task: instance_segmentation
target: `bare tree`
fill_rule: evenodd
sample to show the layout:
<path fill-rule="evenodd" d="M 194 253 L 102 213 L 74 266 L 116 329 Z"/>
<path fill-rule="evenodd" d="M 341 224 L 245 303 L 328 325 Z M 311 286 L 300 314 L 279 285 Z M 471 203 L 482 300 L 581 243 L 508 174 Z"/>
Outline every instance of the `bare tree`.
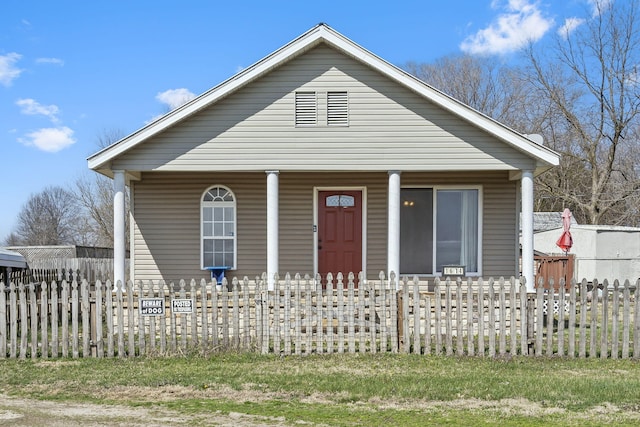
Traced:
<path fill-rule="evenodd" d="M 441 59 L 432 64 L 408 64 L 407 70 L 440 90 L 523 133 L 540 133 L 550 147 L 561 154 L 561 165 L 537 178 L 536 210 L 561 210 L 565 207 L 571 208 L 578 221 L 582 223 L 640 225 L 640 118 L 640 26 L 637 1 L 593 0 L 594 12 L 589 11 L 581 26 L 557 35 L 552 45 L 532 44 L 525 53 L 525 67 L 506 66 L 490 57 L 452 56 Z"/>
<path fill-rule="evenodd" d="M 407 71 L 439 90 L 494 119 L 514 127 L 528 125 L 530 119 L 526 117 L 527 109 L 523 108 L 527 100 L 525 81 L 521 80 L 517 68 L 501 64 L 491 58 L 466 55 L 453 55 L 441 58 L 430 64 L 418 64 L 411 62 L 405 66 Z"/>
<path fill-rule="evenodd" d="M 16 231 L 12 234 L 14 243 L 19 242 L 23 245 L 49 245 L 76 244 L 78 240 L 77 228 L 78 222 L 78 210 L 73 194 L 59 186 L 46 188 L 41 192 L 30 196 L 18 215 Z"/>
<path fill-rule="evenodd" d="M 84 211 L 86 221 L 91 225 L 93 245 L 99 246 L 110 247 L 113 243 L 113 185 L 112 180 L 104 176 L 93 173 L 83 175 L 75 181 L 75 194 Z"/>
<path fill-rule="evenodd" d="M 561 166 L 541 176 L 538 183 L 540 206 L 571 207 L 578 220 L 594 224 L 604 223 L 638 225 L 640 179 L 638 167 L 638 133 L 640 106 L 640 89 L 638 75 L 640 59 L 640 38 L 637 1 L 615 2 L 598 0 L 594 2 L 595 13 L 574 31 L 559 35 L 553 47 L 540 51 L 532 46 L 527 54 L 531 67 L 530 82 L 539 99 L 546 99 L 546 110 L 550 112 L 543 130 L 552 148 L 562 154 Z"/>
<path fill-rule="evenodd" d="M 22 242 L 23 240 L 15 231 L 11 231 L 4 239 L 3 244 L 6 246 L 19 246 L 23 244 Z"/>
<path fill-rule="evenodd" d="M 84 211 L 84 218 L 91 231 L 92 245 L 109 247 L 113 245 L 113 181 L 107 177 L 91 171 L 76 179 L 74 192 L 78 200 Z M 98 136 L 97 145 L 101 148 L 105 148 L 125 136 L 120 130 L 105 130 Z M 128 192 L 125 201 L 127 212 L 129 204 Z"/>

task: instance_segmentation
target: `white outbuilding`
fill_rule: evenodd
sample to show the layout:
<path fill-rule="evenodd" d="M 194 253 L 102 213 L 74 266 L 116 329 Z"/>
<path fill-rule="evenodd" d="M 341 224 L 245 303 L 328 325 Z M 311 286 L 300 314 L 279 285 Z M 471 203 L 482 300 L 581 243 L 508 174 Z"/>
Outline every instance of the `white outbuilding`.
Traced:
<path fill-rule="evenodd" d="M 573 245 L 569 253 L 575 255 L 574 278 L 578 280 L 585 278 L 590 282 L 595 278 L 601 283 L 605 278 L 610 281 L 617 279 L 622 282 L 627 279 L 633 282 L 640 278 L 640 228 L 608 225 L 572 225 L 570 230 L 573 238 Z M 562 227 L 534 232 L 534 250 L 551 255 L 564 255 L 560 248 L 555 245 L 562 232 Z"/>

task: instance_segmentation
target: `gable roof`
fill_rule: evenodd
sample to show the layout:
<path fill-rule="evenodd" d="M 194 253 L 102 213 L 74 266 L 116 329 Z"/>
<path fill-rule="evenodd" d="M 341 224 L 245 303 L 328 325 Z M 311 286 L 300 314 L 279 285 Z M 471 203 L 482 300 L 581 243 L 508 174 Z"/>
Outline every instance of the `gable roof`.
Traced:
<path fill-rule="evenodd" d="M 212 105 L 279 66 L 308 51 L 321 43 L 325 43 L 345 54 L 376 70 L 387 77 L 424 97 L 429 101 L 481 129 L 514 148 L 536 160 L 536 173 L 540 172 L 559 164 L 559 156 L 553 151 L 445 94 L 363 48 L 326 25 L 321 23 L 261 60 L 180 107 L 175 109 L 153 122 L 106 148 L 88 157 L 88 168 L 110 175 L 110 161 L 152 137 Z"/>

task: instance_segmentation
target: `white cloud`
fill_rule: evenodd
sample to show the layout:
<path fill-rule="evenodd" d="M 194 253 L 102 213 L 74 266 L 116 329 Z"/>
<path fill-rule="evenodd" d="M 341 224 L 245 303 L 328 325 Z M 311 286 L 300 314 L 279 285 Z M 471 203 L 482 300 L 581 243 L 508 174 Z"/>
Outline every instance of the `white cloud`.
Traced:
<path fill-rule="evenodd" d="M 571 17 L 573 18 L 567 18 L 562 26 L 557 31 L 558 35 L 566 39 L 574 30 L 585 22 L 585 20 L 581 18 Z"/>
<path fill-rule="evenodd" d="M 41 64 L 50 64 L 62 66 L 64 65 L 64 61 L 62 59 L 56 58 L 46 58 L 42 57 L 44 58 L 38 58 L 36 59 L 36 63 Z"/>
<path fill-rule="evenodd" d="M 589 0 L 587 1 L 592 8 L 592 16 L 595 17 L 599 16 L 601 13 L 610 8 L 613 4 L 613 0 Z"/>
<path fill-rule="evenodd" d="M 26 135 L 26 138 L 20 138 L 19 141 L 25 145 L 30 146 L 34 146 L 42 151 L 51 152 L 57 152 L 75 143 L 77 141 L 72 137 L 74 132 L 73 130 L 65 126 L 66 127 L 50 128 L 43 128 Z"/>
<path fill-rule="evenodd" d="M 11 85 L 13 81 L 24 71 L 20 69 L 15 66 L 16 62 L 21 59 L 22 55 L 15 53 L 9 53 L 5 55 L 0 55 L 0 83 L 7 87 Z"/>
<path fill-rule="evenodd" d="M 59 121 L 57 116 L 59 113 L 59 108 L 55 105 L 51 105 L 45 106 L 32 99 L 19 99 L 16 103 L 21 109 L 21 113 L 29 115 L 43 115 L 49 118 L 53 123 L 57 123 Z"/>
<path fill-rule="evenodd" d="M 553 25 L 553 19 L 545 17 L 540 8 L 539 1 L 523 0 L 508 0 L 508 4 L 501 7 L 506 10 L 499 14 L 489 26 L 466 38 L 460 45 L 462 51 L 472 54 L 502 54 L 512 52 L 524 46 L 529 42 L 534 42 L 542 38 Z M 500 3 L 495 0 L 490 4 L 495 8 L 500 8 Z"/>
<path fill-rule="evenodd" d="M 197 96 L 185 88 L 180 88 L 178 89 L 171 89 L 157 94 L 156 99 L 162 103 L 168 105 L 170 109 L 176 108 L 190 101 Z"/>

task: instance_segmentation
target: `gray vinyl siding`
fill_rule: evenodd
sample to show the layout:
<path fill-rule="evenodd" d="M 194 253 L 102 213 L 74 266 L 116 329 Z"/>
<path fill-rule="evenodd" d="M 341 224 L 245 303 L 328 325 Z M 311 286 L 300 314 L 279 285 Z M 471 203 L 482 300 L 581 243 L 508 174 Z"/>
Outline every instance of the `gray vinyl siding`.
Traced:
<path fill-rule="evenodd" d="M 133 248 L 136 280 L 161 279 L 170 280 L 207 278 L 208 272 L 200 270 L 200 200 L 205 190 L 214 185 L 224 185 L 232 190 L 236 198 L 238 233 L 238 255 L 237 270 L 231 274 L 247 275 L 253 279 L 256 274 L 260 274 L 265 270 L 264 254 L 266 250 L 266 175 L 262 173 L 250 173 L 227 175 L 210 173 L 202 174 L 176 173 L 144 173 L 141 181 L 134 184 L 134 204 L 135 216 Z"/>
<path fill-rule="evenodd" d="M 403 171 L 502 170 L 533 169 L 534 163 L 528 156 L 497 139 L 361 63 L 324 45 L 320 45 L 209 107 L 118 157 L 112 164 L 111 169 L 181 171 L 228 171 L 278 169 L 282 171 L 336 170 L 385 171 L 390 169 Z M 316 91 L 318 95 L 318 126 L 294 126 L 295 91 Z M 326 126 L 326 92 L 348 90 L 349 108 L 349 126 Z"/>
<path fill-rule="evenodd" d="M 207 277 L 208 272 L 200 270 L 200 199 L 207 188 L 214 185 L 224 185 L 233 191 L 237 201 L 237 223 L 238 245 L 237 270 L 228 273 L 228 277 L 248 277 L 252 279 L 266 270 L 266 173 L 149 173 L 142 174 L 142 179 L 133 185 L 135 219 L 133 226 L 133 249 L 136 280 L 175 280 Z M 279 203 L 280 272 L 313 274 L 313 187 L 365 187 L 367 198 L 367 254 L 366 267 L 369 278 L 376 277 L 381 270 L 386 272 L 387 240 L 387 197 L 388 173 L 297 173 L 279 174 Z M 401 175 L 402 186 L 457 185 L 482 185 L 483 196 L 483 277 L 516 275 L 517 258 L 514 244 L 516 224 L 516 191 L 518 181 L 508 181 L 508 172 L 476 172 L 472 173 L 405 173 Z"/>

